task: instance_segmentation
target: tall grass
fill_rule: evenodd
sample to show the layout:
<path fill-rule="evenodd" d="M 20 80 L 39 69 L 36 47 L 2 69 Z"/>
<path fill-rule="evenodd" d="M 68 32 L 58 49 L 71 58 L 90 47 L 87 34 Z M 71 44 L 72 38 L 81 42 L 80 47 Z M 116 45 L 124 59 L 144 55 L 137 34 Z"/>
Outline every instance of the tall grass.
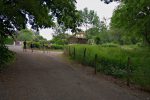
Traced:
<path fill-rule="evenodd" d="M 96 53 L 98 55 L 97 64 L 97 71 L 99 71 L 112 76 L 124 79 L 130 74 L 130 79 L 132 83 L 140 85 L 145 88 L 149 89 L 150 91 L 150 48 L 148 47 L 143 48 L 134 46 L 107 46 L 89 45 L 69 45 L 64 48 L 66 54 L 67 54 L 73 59 L 77 61 L 87 65 L 94 66 L 94 58 Z M 129 56 L 131 60 L 129 71 L 130 69 L 130 73 L 127 73 L 127 69 L 128 67 L 127 65 L 128 59 Z M 84 59 L 84 51 L 86 47 L 86 54 Z M 75 50 L 75 54 L 74 52 Z"/>

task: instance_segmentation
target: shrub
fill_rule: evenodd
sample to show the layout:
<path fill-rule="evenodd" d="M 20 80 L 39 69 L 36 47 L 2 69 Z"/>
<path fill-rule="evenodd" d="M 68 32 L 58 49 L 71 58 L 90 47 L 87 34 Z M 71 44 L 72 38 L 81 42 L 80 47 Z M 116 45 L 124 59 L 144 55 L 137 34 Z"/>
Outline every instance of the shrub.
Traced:
<path fill-rule="evenodd" d="M 12 45 L 14 41 L 12 38 L 13 37 L 7 37 L 5 40 L 5 44 Z"/>
<path fill-rule="evenodd" d="M 65 47 L 63 45 L 53 44 L 51 45 L 51 49 L 63 49 Z"/>
<path fill-rule="evenodd" d="M 15 56 L 15 55 L 12 51 L 8 50 L 8 48 L 4 46 L 0 46 L 0 70 L 4 69 L 6 67 L 4 66 L 10 63 L 14 60 Z"/>
<path fill-rule="evenodd" d="M 41 46 L 42 45 L 38 42 L 33 42 L 34 48 L 40 48 Z"/>

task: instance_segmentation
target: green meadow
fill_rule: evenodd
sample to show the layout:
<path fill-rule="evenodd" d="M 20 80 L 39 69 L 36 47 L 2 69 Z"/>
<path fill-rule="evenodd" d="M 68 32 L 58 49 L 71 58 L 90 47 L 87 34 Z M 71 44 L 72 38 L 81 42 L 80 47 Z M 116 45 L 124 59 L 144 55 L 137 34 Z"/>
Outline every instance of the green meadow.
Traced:
<path fill-rule="evenodd" d="M 116 78 L 120 78 L 124 80 L 128 77 L 130 78 L 130 83 L 138 85 L 146 89 L 150 89 L 150 51 L 149 53 L 150 49 L 149 47 L 140 47 L 132 45 L 130 46 L 109 45 L 67 45 L 64 50 L 65 54 L 69 55 L 71 58 L 83 64 L 88 65 L 92 67 L 95 67 L 96 65 L 96 70 L 99 72 L 116 77 Z M 97 56 L 96 58 L 94 57 Z"/>

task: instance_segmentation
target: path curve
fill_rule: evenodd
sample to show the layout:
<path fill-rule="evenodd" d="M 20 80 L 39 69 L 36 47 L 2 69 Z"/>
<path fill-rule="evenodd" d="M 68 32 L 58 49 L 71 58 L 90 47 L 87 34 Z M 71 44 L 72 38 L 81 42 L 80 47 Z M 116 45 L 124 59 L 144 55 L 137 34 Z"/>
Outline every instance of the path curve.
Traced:
<path fill-rule="evenodd" d="M 16 52 L 17 54 L 17 58 L 15 63 L 9 68 L 4 73 L 0 74 L 0 100 L 140 100 L 142 99 L 137 96 L 133 95 L 131 92 L 105 80 L 100 80 L 93 76 L 95 75 L 88 75 L 84 73 L 82 73 L 79 69 L 78 71 L 73 69 L 72 66 L 77 67 L 74 65 L 70 65 L 64 62 L 61 58 L 57 59 L 58 54 L 54 53 L 49 53 L 49 54 L 37 51 L 32 53 L 30 52 L 32 51 L 24 52 L 23 52 L 21 48 L 16 46 L 10 46 L 10 49 Z"/>

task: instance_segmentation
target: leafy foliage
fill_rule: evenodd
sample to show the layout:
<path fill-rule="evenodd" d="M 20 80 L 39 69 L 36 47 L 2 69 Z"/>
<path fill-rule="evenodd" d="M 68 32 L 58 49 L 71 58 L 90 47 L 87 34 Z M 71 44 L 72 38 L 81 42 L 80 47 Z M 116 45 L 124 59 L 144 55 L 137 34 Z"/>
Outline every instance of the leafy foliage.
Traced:
<path fill-rule="evenodd" d="M 7 44 L 11 45 L 15 42 L 14 41 L 12 37 L 7 37 L 5 40 L 5 44 Z"/>
<path fill-rule="evenodd" d="M 150 48 L 148 47 L 142 48 L 135 46 L 121 46 L 113 44 L 106 44 L 101 46 L 93 45 L 70 45 L 68 46 L 64 49 L 67 54 L 70 54 L 71 58 L 85 64 L 92 66 L 94 66 L 94 62 L 93 64 L 95 54 L 99 55 L 98 56 L 98 58 L 96 62 L 98 71 L 100 71 L 106 74 L 121 78 L 126 78 L 127 72 L 127 58 L 130 57 L 131 59 L 131 67 L 130 65 L 131 74 L 130 79 L 131 77 L 131 82 L 134 82 L 132 83 L 140 85 L 143 87 L 150 90 L 150 77 L 149 79 L 150 73 L 150 66 L 149 68 L 150 54 L 149 52 Z M 86 54 L 84 59 L 84 51 L 86 47 Z M 74 47 L 76 51 L 75 52 L 75 58 L 74 55 Z"/>
<path fill-rule="evenodd" d="M 35 36 L 33 40 L 33 41 L 37 42 L 48 41 L 46 39 L 39 35 L 35 35 Z"/>
<path fill-rule="evenodd" d="M 99 18 L 97 14 L 94 10 L 88 10 L 88 8 L 84 8 L 82 12 L 81 10 L 80 13 L 82 21 L 82 25 L 83 25 L 87 28 L 89 24 L 91 26 L 89 27 L 94 27 L 99 28 L 100 24 L 100 22 Z"/>
<path fill-rule="evenodd" d="M 111 40 L 112 35 L 107 29 L 106 25 L 102 22 L 101 21 L 100 26 L 99 28 L 94 28 L 94 27 L 87 30 L 86 33 L 86 37 L 89 39 L 93 39 L 94 40 L 96 44 L 100 44 L 108 42 L 112 42 L 112 38 Z"/>
<path fill-rule="evenodd" d="M 142 37 L 144 37 L 144 39 L 149 45 L 150 43 L 150 27 L 149 29 L 150 23 L 150 5 L 149 7 L 150 1 L 148 0 L 133 0 L 135 1 L 127 0 L 122 0 L 120 5 L 115 11 L 112 18 L 111 25 L 112 28 L 119 28 L 123 30 L 132 35 L 136 34 L 135 36 L 137 37 L 139 35 Z"/>
<path fill-rule="evenodd" d="M 52 44 L 51 47 L 51 49 L 60 50 L 64 48 L 64 45 Z"/>
<path fill-rule="evenodd" d="M 4 66 L 10 63 L 14 60 L 15 56 L 15 54 L 9 50 L 8 49 L 5 45 L 5 43 L 6 37 L 5 37 L 1 35 L 0 36 L 0 71 L 4 68 L 6 67 Z"/>
<path fill-rule="evenodd" d="M 79 12 L 76 9 L 75 5 L 76 1 L 74 0 L 0 0 L 0 8 L 1 6 L 0 13 L 0 46 L 2 49 L 6 49 L 5 46 L 5 44 L 3 42 L 6 40 L 1 40 L 5 37 L 10 36 L 14 36 L 14 33 L 21 30 L 26 28 L 26 24 L 28 23 L 31 25 L 32 29 L 39 31 L 39 28 L 45 28 L 52 27 L 54 26 L 54 22 L 57 21 L 58 24 L 70 29 L 73 31 L 76 31 L 77 29 L 76 27 L 81 23 L 78 23 L 80 18 Z M 20 40 L 33 40 L 33 34 L 29 34 L 32 32 L 26 32 L 25 30 L 23 31 L 27 34 L 20 34 L 19 37 Z M 37 40 L 42 38 L 38 36 L 35 40 Z M 3 51 L 2 55 L 3 54 L 5 50 L 1 50 Z"/>
<path fill-rule="evenodd" d="M 51 40 L 49 41 L 54 44 L 63 45 L 68 44 L 68 39 L 69 35 L 67 34 L 62 33 L 58 34 L 52 37 L 54 38 Z"/>
<path fill-rule="evenodd" d="M 58 24 L 64 25 L 67 29 L 68 28 L 72 29 L 72 31 L 75 31 L 77 26 L 78 26 L 78 20 L 80 16 L 75 6 L 76 1 L 74 0 L 0 0 L 0 8 L 1 6 L 0 13 L 0 29 L 3 31 L 2 35 L 11 35 L 17 30 L 25 29 L 27 23 L 29 23 L 32 27 L 34 29 L 38 31 L 38 28 L 43 28 L 52 27 L 54 24 L 54 19 L 57 20 Z"/>
<path fill-rule="evenodd" d="M 24 40 L 28 41 L 32 41 L 34 37 L 35 34 L 33 34 L 35 33 L 30 30 L 24 29 L 20 31 L 19 31 L 17 36 L 17 40 L 22 41 L 26 41 Z"/>
<path fill-rule="evenodd" d="M 4 66 L 10 63 L 14 60 L 15 56 L 15 54 L 11 51 L 6 48 L 8 47 L 1 47 L 0 45 L 0 71 L 6 67 Z M 4 52 L 6 53 L 3 53 Z"/>
<path fill-rule="evenodd" d="M 98 35 L 100 32 L 99 28 L 91 28 L 87 30 L 86 31 L 86 36 L 88 39 L 92 39 L 93 37 Z"/>

